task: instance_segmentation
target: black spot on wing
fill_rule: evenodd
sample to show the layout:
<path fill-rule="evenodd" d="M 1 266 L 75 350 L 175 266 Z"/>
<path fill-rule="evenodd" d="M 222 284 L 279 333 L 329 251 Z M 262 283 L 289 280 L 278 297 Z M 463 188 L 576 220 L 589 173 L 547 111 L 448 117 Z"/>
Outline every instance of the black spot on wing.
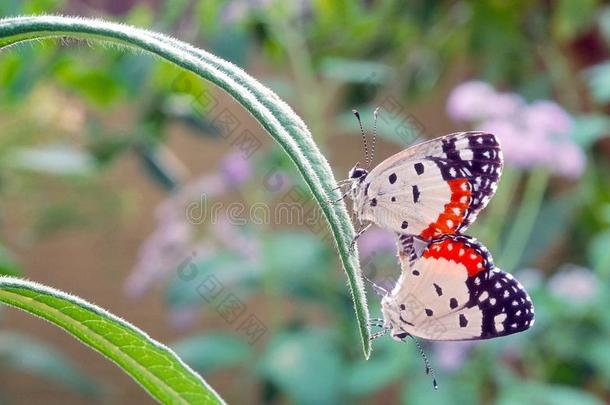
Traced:
<path fill-rule="evenodd" d="M 435 283 L 433 283 L 433 285 L 438 296 L 442 296 L 443 294 L 442 288 L 437 284 Z"/>
<path fill-rule="evenodd" d="M 423 163 L 419 162 L 414 164 L 414 168 L 417 174 L 420 175 L 424 173 L 424 167 Z"/>
<path fill-rule="evenodd" d="M 412 185 L 413 202 L 416 203 L 419 201 L 420 193 L 419 189 L 417 185 Z"/>
<path fill-rule="evenodd" d="M 459 317 L 459 323 L 460 327 L 466 327 L 468 325 L 468 321 L 464 314 L 460 314 Z"/>
<path fill-rule="evenodd" d="M 397 175 L 394 173 L 393 173 L 389 175 L 388 180 L 390 184 L 394 184 L 395 183 L 397 179 Z"/>
<path fill-rule="evenodd" d="M 456 298 L 451 298 L 449 302 L 449 305 L 451 309 L 454 309 L 458 307 L 458 303 Z"/>

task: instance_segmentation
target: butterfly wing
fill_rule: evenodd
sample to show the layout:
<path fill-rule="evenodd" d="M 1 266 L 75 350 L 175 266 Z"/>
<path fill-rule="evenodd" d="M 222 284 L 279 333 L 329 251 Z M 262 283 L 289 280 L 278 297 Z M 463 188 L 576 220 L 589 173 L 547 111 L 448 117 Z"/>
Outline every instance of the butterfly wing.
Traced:
<path fill-rule="evenodd" d="M 446 235 L 431 243 L 421 256 L 411 266 L 409 260 L 401 260 L 402 270 L 401 278 L 391 293 L 391 297 L 400 311 L 399 326 L 413 335 L 432 340 L 461 340 L 486 339 L 513 334 L 527 329 L 534 323 L 534 309 L 530 298 L 519 282 L 509 274 L 496 268 L 487 249 L 475 239 L 464 235 Z"/>
<path fill-rule="evenodd" d="M 370 172 L 363 187 L 363 198 L 367 201 L 363 204 L 362 217 L 396 232 L 416 235 L 426 240 L 442 235 L 462 232 L 475 220 L 477 215 L 487 204 L 495 192 L 502 171 L 503 161 L 499 143 L 494 135 L 481 132 L 463 132 L 448 135 L 416 145 L 387 159 Z"/>

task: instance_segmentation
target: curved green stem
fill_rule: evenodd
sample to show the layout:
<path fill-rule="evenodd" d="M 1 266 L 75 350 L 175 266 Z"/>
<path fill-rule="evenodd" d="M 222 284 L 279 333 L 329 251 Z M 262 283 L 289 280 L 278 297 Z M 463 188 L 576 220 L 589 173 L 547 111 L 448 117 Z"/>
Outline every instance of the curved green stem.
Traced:
<path fill-rule="evenodd" d="M 146 51 L 161 57 L 217 85 L 233 97 L 254 116 L 257 120 L 283 148 L 295 164 L 307 183 L 330 225 L 342 263 L 347 275 L 355 309 L 365 357 L 370 355 L 369 329 L 367 325 L 368 313 L 365 293 L 356 252 L 350 256 L 349 249 L 354 230 L 344 204 L 329 204 L 329 200 L 339 199 L 339 194 L 335 189 L 336 183 L 330 167 L 313 140 L 311 134 L 301 119 L 274 93 L 236 66 L 209 53 L 163 35 L 123 25 L 97 20 L 66 17 L 42 16 L 0 19 L 0 48 L 10 46 L 20 42 L 61 37 L 73 37 L 79 39 L 105 41 Z"/>
<path fill-rule="evenodd" d="M 495 196 L 487 209 L 484 217 L 484 221 L 481 227 L 481 240 L 485 241 L 487 248 L 492 252 L 496 251 L 497 245 L 505 225 L 516 188 L 519 182 L 520 177 L 520 172 L 507 168 L 506 167 L 502 175 L 501 184 L 497 191 Z"/>
<path fill-rule="evenodd" d="M 523 196 L 515 216 L 515 219 L 509 233 L 501 255 L 499 263 L 503 269 L 509 272 L 513 271 L 520 262 L 528 242 L 543 200 L 550 175 L 545 169 L 537 169 L 532 171 L 526 181 L 524 189 Z"/>

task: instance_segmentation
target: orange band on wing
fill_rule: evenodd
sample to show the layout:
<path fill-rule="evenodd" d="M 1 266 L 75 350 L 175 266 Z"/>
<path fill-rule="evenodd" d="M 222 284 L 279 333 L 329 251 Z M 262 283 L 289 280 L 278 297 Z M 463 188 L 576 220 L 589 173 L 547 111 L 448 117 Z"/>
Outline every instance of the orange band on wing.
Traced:
<path fill-rule="evenodd" d="M 453 234 L 461 224 L 471 203 L 472 193 L 470 184 L 467 179 L 454 179 L 447 182 L 449 184 L 451 192 L 451 199 L 449 203 L 445 204 L 444 211 L 440 214 L 435 222 L 431 224 L 419 234 L 425 241 L 444 234 Z"/>
<path fill-rule="evenodd" d="M 484 258 L 474 249 L 460 242 L 449 239 L 445 239 L 440 242 L 432 243 L 424 252 L 422 256 L 426 258 L 431 258 L 438 259 L 442 258 L 456 262 L 465 266 L 470 277 L 474 276 L 485 268 L 484 264 Z"/>

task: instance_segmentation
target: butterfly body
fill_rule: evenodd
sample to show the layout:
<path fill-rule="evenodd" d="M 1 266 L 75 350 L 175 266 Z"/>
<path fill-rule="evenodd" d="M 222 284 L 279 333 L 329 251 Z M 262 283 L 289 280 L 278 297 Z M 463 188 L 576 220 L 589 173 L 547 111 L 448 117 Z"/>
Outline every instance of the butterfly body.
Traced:
<path fill-rule="evenodd" d="M 496 268 L 487 249 L 475 239 L 464 235 L 445 235 L 430 243 L 421 256 L 413 261 L 401 259 L 401 275 L 395 287 L 382 298 L 382 311 L 384 318 L 384 329 L 389 330 L 393 338 L 400 340 L 409 335 L 431 340 L 463 340 L 486 339 L 513 334 L 527 329 L 534 324 L 534 309 L 530 298 L 519 282 L 509 274 Z"/>

